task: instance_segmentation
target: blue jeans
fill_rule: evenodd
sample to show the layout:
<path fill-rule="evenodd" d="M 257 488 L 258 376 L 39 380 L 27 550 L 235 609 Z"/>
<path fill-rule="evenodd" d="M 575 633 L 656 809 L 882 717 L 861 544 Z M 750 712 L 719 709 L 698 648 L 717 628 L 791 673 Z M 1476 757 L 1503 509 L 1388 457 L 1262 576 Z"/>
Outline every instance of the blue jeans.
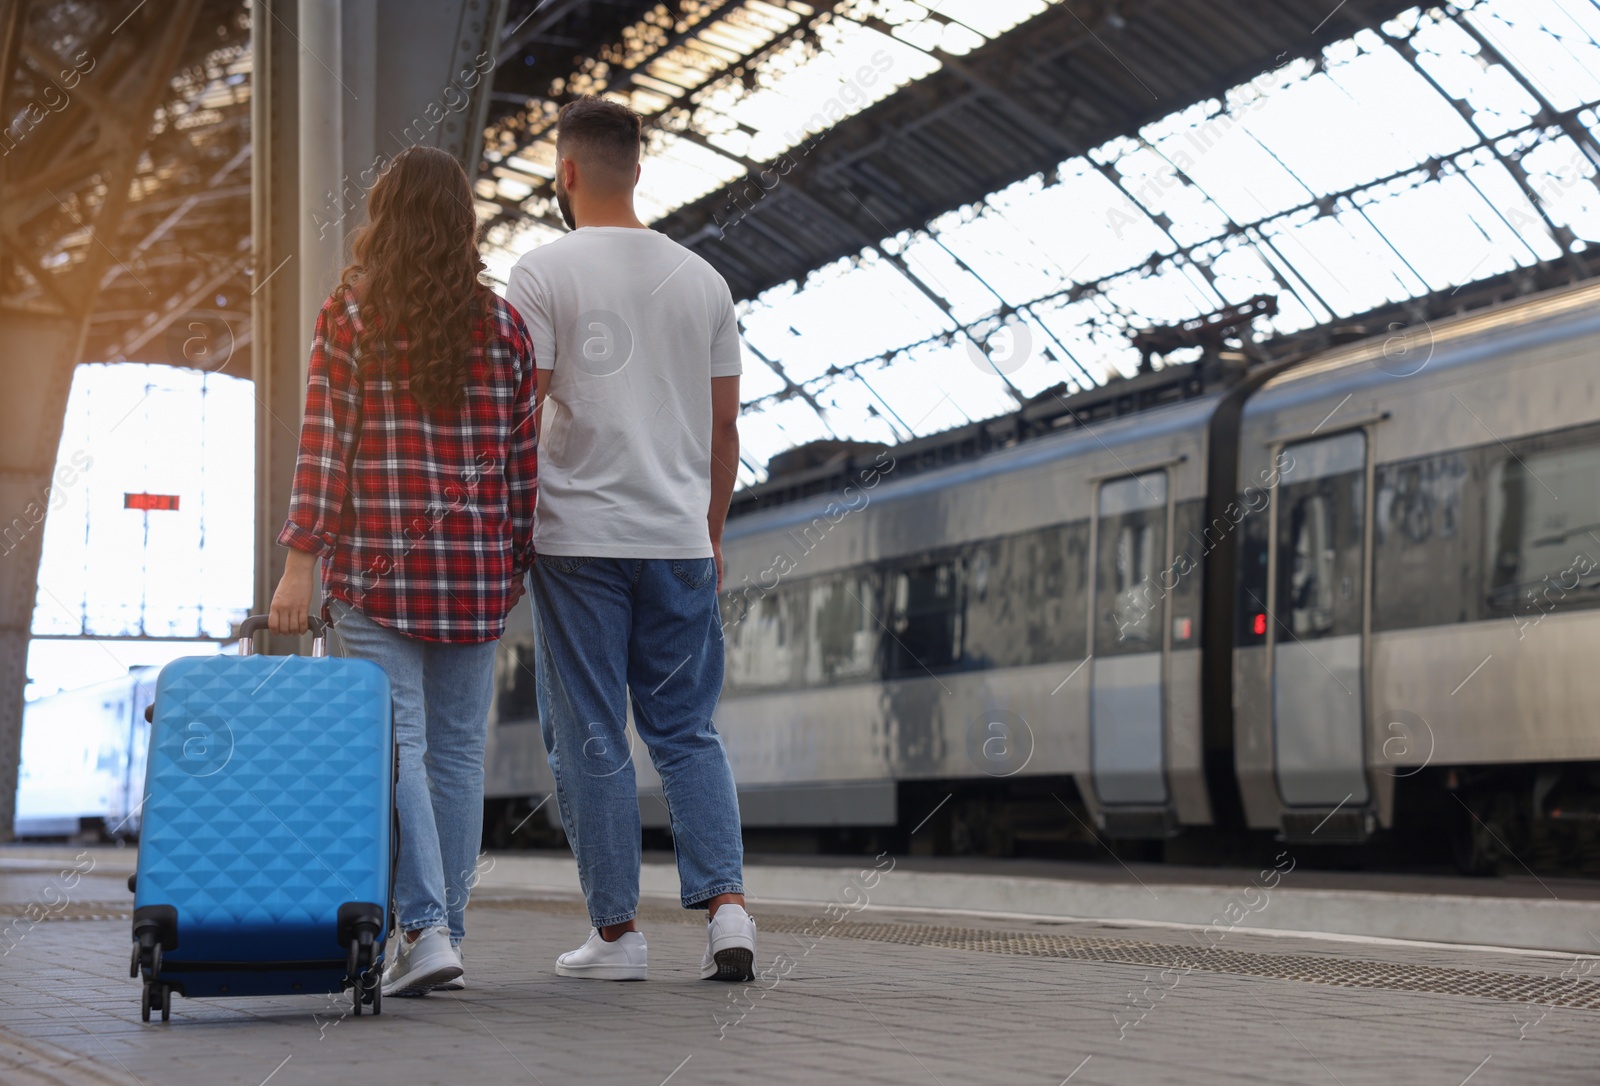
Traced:
<path fill-rule="evenodd" d="M 465 904 L 476 879 L 483 815 L 484 750 L 497 642 L 461 644 L 424 641 L 377 624 L 340 600 L 332 600 L 329 609 L 345 656 L 371 660 L 385 669 L 391 685 L 400 772 L 395 797 L 401 826 L 399 861 L 394 883 L 399 927 L 405 931 L 448 925 L 453 944 L 463 939 Z"/>
<path fill-rule="evenodd" d="M 742 843 L 736 791 L 726 753 L 712 720 L 723 682 L 724 652 L 713 559 L 618 559 L 540 555 L 529 577 L 535 616 L 538 704 L 542 732 L 556 784 L 560 816 L 573 850 L 592 923 L 599 928 L 633 919 L 639 898 L 641 833 L 638 801 L 626 715 L 631 691 L 635 727 L 661 778 L 672 829 L 684 907 L 703 908 L 714 895 L 742 892 Z"/>

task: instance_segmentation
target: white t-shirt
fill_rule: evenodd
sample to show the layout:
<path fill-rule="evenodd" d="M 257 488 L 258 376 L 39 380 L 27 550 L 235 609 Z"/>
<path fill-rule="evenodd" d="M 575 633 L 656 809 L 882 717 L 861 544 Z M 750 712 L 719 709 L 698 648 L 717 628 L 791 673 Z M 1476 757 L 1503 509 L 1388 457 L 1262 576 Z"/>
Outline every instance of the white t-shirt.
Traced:
<path fill-rule="evenodd" d="M 587 226 L 525 254 L 511 271 L 506 298 L 522 317 L 531 337 L 544 405 L 538 453 L 538 493 L 534 541 L 536 551 L 553 555 L 628 558 L 700 558 L 712 555 L 708 527 L 712 428 L 711 379 L 742 373 L 737 320 L 727 282 L 702 258 L 655 230 Z"/>

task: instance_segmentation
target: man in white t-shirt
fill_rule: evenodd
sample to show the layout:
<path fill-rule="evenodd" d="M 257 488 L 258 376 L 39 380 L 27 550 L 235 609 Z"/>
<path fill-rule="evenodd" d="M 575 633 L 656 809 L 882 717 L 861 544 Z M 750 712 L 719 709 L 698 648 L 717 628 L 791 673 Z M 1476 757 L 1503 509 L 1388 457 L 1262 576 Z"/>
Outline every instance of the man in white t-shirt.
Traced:
<path fill-rule="evenodd" d="M 702 978 L 751 981 L 756 927 L 744 908 L 740 822 L 732 772 L 712 718 L 723 683 L 724 649 L 717 599 L 722 573 L 720 541 L 737 469 L 740 354 L 737 321 L 727 283 L 706 261 L 637 219 L 632 196 L 640 172 L 641 118 L 623 105 L 586 96 L 564 106 L 558 121 L 556 195 L 570 234 L 526 254 L 511 272 L 507 297 L 529 328 L 538 370 L 539 489 L 534 536 L 537 563 L 529 578 L 535 616 L 539 713 L 562 819 L 579 867 L 593 929 L 585 945 L 558 958 L 559 975 L 614 980 L 646 979 L 648 948 L 634 921 L 639 894 L 640 819 L 626 718 L 630 693 L 635 725 L 662 779 L 677 854 L 683 906 L 709 910 Z"/>

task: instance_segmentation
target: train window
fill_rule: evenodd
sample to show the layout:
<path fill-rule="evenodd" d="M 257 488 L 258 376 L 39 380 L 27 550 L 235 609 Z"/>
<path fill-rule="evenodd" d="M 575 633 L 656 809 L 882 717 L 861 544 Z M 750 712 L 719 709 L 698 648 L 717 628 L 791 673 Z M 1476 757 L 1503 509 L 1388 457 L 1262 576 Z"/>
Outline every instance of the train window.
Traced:
<path fill-rule="evenodd" d="M 914 676 L 952 667 L 963 658 L 963 564 L 958 557 L 896 571 L 891 576 L 891 614 L 889 626 L 894 635 L 887 643 L 887 672 L 892 677 Z"/>
<path fill-rule="evenodd" d="M 875 577 L 869 573 L 843 573 L 813 581 L 810 592 L 812 644 L 806 658 L 806 679 L 808 686 L 876 677 L 877 654 L 882 628 L 879 622 L 881 610 Z"/>
<path fill-rule="evenodd" d="M 964 665 L 974 667 L 1011 667 L 1082 659 L 1084 653 L 1085 578 L 1088 522 L 1080 522 L 1021 533 L 978 544 L 968 555 L 964 621 Z"/>
<path fill-rule="evenodd" d="M 1294 465 L 1283 474 L 1279 489 L 1277 585 L 1278 638 L 1304 640 L 1361 633 L 1365 489 L 1365 434 L 1354 432 L 1288 449 Z"/>
<path fill-rule="evenodd" d="M 1507 457 L 1490 466 L 1486 505 L 1489 609 L 1501 614 L 1539 615 L 1558 607 L 1591 606 L 1600 601 L 1600 461 L 1600 447 L 1591 444 L 1535 451 Z"/>
<path fill-rule="evenodd" d="M 779 689 L 799 686 L 804 679 L 808 621 L 808 593 L 806 584 L 784 585 L 756 596 L 751 592 L 727 597 L 724 603 L 727 682 L 732 689 L 744 691 Z"/>
<path fill-rule="evenodd" d="M 1335 562 L 1336 552 L 1329 509 L 1329 496 L 1325 494 L 1303 495 L 1290 511 L 1292 551 L 1286 558 L 1290 585 L 1286 598 L 1292 618 L 1291 630 L 1298 637 L 1321 635 L 1332 630 L 1336 575 Z"/>
<path fill-rule="evenodd" d="M 1484 534 L 1478 525 L 1482 503 L 1474 500 L 1481 483 L 1483 458 L 1478 450 L 1456 452 L 1377 467 L 1374 499 L 1373 630 L 1380 631 L 1450 624 L 1479 618 L 1479 603 L 1472 593 L 1461 591 L 1461 585 L 1482 583 L 1478 545 Z"/>
<path fill-rule="evenodd" d="M 496 660 L 496 692 L 494 702 L 495 721 L 499 724 L 524 723 L 538 720 L 535 651 L 531 633 L 515 638 L 508 637 L 502 640 Z"/>
<path fill-rule="evenodd" d="M 979 544 L 968 554 L 968 578 L 964 619 L 967 663 L 980 667 L 1003 667 L 1025 662 L 1028 652 L 1026 623 L 1021 621 L 1030 604 L 1016 582 L 1018 555 L 1025 537 L 1013 536 Z"/>
<path fill-rule="evenodd" d="M 1100 489 L 1096 569 L 1096 610 L 1095 653 L 1105 655 L 1155 651 L 1161 648 L 1165 589 L 1160 580 L 1168 561 L 1166 544 L 1167 480 L 1165 472 L 1152 472 L 1143 475 L 1105 482 Z"/>

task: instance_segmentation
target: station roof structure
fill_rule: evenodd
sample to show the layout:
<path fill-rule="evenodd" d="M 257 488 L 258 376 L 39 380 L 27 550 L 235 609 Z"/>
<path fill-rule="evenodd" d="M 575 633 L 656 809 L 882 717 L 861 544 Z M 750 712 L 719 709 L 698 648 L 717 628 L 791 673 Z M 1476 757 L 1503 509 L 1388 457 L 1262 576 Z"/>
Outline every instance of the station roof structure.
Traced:
<path fill-rule="evenodd" d="M 525 5 L 507 21 L 539 25 L 521 52 L 503 56 L 479 187 L 495 273 L 562 230 L 552 197 L 554 116 L 561 102 L 586 91 L 622 99 L 646 116 L 650 139 L 640 194 L 641 215 L 712 262 L 739 298 L 746 349 L 743 482 L 761 481 L 774 454 L 818 438 L 899 442 L 1013 411 L 1047 393 L 1066 395 L 1138 372 L 1138 330 L 1193 319 L 1267 294 L 1278 304 L 1250 322 L 1252 340 L 1278 344 L 1374 313 L 1410 337 L 1433 316 L 1593 275 L 1600 241 L 1600 11 L 1591 0 L 1485 0 L 1429 8 L 1382 1 L 1045 3 L 1041 0 L 738 0 L 650 6 L 594 48 L 600 5 Z"/>

